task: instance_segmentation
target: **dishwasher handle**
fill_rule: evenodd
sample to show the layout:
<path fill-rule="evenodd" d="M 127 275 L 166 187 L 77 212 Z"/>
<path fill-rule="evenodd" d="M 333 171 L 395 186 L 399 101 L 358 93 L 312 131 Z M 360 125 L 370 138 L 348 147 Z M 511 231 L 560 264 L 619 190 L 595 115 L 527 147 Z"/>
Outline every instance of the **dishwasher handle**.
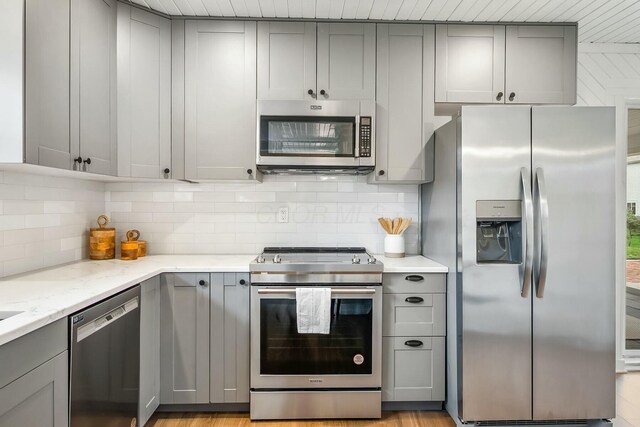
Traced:
<path fill-rule="evenodd" d="M 110 325 L 119 319 L 138 309 L 139 305 L 139 297 L 136 296 L 130 300 L 101 316 L 77 328 L 76 342 L 79 342 L 92 335 L 102 329 Z"/>

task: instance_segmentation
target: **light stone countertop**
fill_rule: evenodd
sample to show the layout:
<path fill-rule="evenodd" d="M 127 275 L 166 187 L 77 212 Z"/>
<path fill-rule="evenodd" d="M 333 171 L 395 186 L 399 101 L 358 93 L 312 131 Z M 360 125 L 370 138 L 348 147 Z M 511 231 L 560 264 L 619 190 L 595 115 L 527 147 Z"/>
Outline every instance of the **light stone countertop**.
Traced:
<path fill-rule="evenodd" d="M 0 322 L 0 346 L 37 329 L 69 315 L 161 273 L 180 272 L 248 272 L 250 263 L 256 255 L 155 255 L 132 261 L 113 260 L 97 261 L 88 260 L 11 277 L 0 280 L 0 312 L 15 311 L 23 312 Z M 385 272 L 445 273 L 447 268 L 431 260 L 421 256 L 411 256 L 399 259 L 377 256 L 385 266 Z"/>

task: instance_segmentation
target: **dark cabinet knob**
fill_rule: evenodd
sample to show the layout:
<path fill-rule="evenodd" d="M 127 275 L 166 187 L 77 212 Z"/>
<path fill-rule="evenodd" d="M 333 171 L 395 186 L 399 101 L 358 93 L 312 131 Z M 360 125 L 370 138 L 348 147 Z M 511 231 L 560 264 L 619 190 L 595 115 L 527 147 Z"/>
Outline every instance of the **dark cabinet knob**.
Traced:
<path fill-rule="evenodd" d="M 205 287 L 206 285 L 206 281 L 204 280 L 200 280 L 199 283 L 199 285 Z"/>
<path fill-rule="evenodd" d="M 252 175 L 253 174 L 253 170 L 251 169 L 247 169 L 247 171 L 246 171 L 248 175 Z"/>
<path fill-rule="evenodd" d="M 74 158 L 74 163 L 82 163 L 83 161 L 82 157 L 78 156 L 80 157 Z"/>
<path fill-rule="evenodd" d="M 405 300 L 406 302 L 415 304 L 424 302 L 424 300 L 422 297 L 410 296 L 412 297 L 407 297 Z"/>
<path fill-rule="evenodd" d="M 405 342 L 405 345 L 411 347 L 419 347 L 423 345 L 423 342 L 419 340 L 409 340 Z"/>
<path fill-rule="evenodd" d="M 320 92 L 321 95 L 326 95 L 326 92 L 323 88 Z"/>
<path fill-rule="evenodd" d="M 424 277 L 420 275 L 409 275 L 405 277 L 405 280 L 415 282 L 419 282 L 424 280 Z"/>
<path fill-rule="evenodd" d="M 83 163 L 90 165 L 91 164 L 91 160 L 92 159 L 88 158 L 84 160 Z"/>
<path fill-rule="evenodd" d="M 496 97 L 497 100 L 501 100 L 504 94 L 502 93 L 504 92 L 498 92 L 497 96 Z"/>
<path fill-rule="evenodd" d="M 380 170 L 378 173 L 380 177 L 381 176 L 385 175 L 385 171 L 384 170 Z"/>
<path fill-rule="evenodd" d="M 313 95 L 314 93 L 313 89 L 310 89 L 306 92 L 310 95 Z"/>
<path fill-rule="evenodd" d="M 164 174 L 168 174 L 170 173 L 170 169 L 168 168 L 166 168 L 163 170 Z"/>
<path fill-rule="evenodd" d="M 514 100 L 516 95 L 515 92 L 511 92 L 509 96 L 509 101 L 513 101 Z"/>
<path fill-rule="evenodd" d="M 240 285 L 245 285 L 246 283 L 247 282 L 243 279 L 242 278 L 239 282 Z"/>

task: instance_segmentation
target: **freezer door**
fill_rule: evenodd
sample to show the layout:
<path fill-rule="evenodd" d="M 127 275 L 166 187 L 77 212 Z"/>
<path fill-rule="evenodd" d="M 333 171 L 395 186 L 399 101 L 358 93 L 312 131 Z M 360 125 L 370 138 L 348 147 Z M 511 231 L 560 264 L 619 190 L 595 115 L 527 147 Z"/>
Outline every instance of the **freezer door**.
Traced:
<path fill-rule="evenodd" d="M 476 217 L 479 210 L 478 201 L 524 201 L 523 178 L 527 188 L 530 180 L 530 106 L 474 106 L 462 108 L 460 137 L 458 143 L 459 250 L 461 249 L 461 267 L 459 271 L 457 307 L 459 344 L 458 357 L 458 388 L 460 400 L 459 416 L 465 421 L 516 420 L 531 420 L 531 303 L 530 294 L 521 295 L 524 276 L 523 262 L 505 263 L 477 262 L 478 257 Z M 526 236 L 525 220 L 520 231 Z M 522 213 L 526 216 L 527 209 L 523 206 Z M 512 202 L 503 205 L 513 206 Z"/>
<path fill-rule="evenodd" d="M 534 209 L 536 217 L 536 256 L 534 262 L 533 313 L 533 419 L 538 420 L 595 419 L 615 417 L 615 347 L 614 196 L 615 115 L 612 107 L 532 107 L 532 138 L 534 194 Z"/>

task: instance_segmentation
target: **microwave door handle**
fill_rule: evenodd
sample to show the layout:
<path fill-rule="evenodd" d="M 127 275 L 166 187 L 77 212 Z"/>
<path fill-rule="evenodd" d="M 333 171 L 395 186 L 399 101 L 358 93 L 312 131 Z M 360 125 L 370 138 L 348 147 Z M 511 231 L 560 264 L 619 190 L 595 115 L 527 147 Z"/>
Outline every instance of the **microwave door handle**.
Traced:
<path fill-rule="evenodd" d="M 356 115 L 355 118 L 355 136 L 354 157 L 359 159 L 360 155 L 360 115 Z"/>

